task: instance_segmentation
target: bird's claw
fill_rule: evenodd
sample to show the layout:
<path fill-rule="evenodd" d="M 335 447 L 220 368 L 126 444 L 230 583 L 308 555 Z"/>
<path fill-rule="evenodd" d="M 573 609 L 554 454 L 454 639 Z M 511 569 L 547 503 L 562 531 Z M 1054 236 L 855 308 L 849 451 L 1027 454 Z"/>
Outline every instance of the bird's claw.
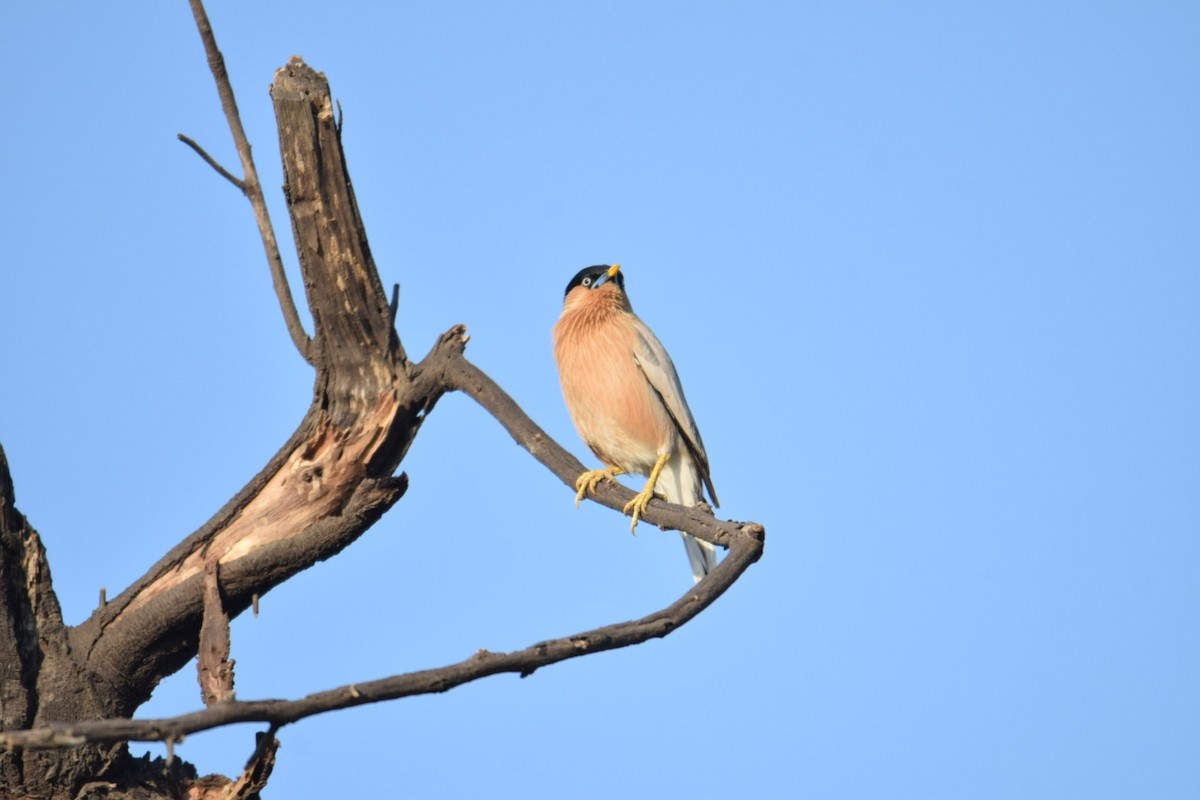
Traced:
<path fill-rule="evenodd" d="M 623 507 L 623 514 L 632 514 L 631 529 L 631 534 L 636 535 L 636 528 L 642 514 L 646 509 L 651 499 L 666 499 L 664 495 L 655 492 L 648 487 L 638 494 Z"/>
<path fill-rule="evenodd" d="M 586 471 L 576 480 L 575 487 L 577 491 L 575 502 L 577 509 L 585 495 L 594 495 L 596 485 L 605 478 L 614 479 L 616 475 L 622 474 L 623 470 L 615 466 L 603 469 Z"/>
<path fill-rule="evenodd" d="M 631 533 L 636 535 L 636 527 L 641 515 L 646 509 L 651 499 L 657 496 L 666 499 L 663 495 L 657 493 L 653 490 L 657 485 L 659 477 L 670 456 L 666 453 L 660 453 L 655 464 L 649 473 L 648 479 L 642 491 L 635 496 L 630 502 L 625 505 L 623 513 L 632 513 Z"/>

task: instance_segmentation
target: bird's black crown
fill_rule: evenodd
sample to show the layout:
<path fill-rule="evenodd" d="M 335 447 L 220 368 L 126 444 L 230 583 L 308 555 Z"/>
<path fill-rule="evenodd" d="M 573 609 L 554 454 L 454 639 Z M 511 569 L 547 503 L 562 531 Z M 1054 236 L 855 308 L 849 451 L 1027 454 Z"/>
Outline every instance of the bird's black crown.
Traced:
<path fill-rule="evenodd" d="M 582 286 L 590 288 L 595 285 L 598 278 L 605 276 L 610 269 L 612 265 L 593 265 L 580 270 L 567 285 L 564 295 L 569 294 L 572 289 L 578 286 Z M 618 272 L 614 279 L 618 287 L 624 290 L 624 276 L 622 272 Z"/>

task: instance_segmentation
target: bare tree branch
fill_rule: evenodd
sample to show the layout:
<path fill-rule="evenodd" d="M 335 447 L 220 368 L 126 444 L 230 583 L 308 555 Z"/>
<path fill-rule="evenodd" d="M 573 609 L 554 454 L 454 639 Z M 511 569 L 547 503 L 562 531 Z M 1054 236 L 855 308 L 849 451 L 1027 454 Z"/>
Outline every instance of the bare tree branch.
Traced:
<path fill-rule="evenodd" d="M 199 144 L 189 137 L 183 134 L 177 134 L 178 139 L 189 146 L 195 152 L 220 175 L 229 181 L 242 192 L 246 193 L 246 185 L 244 181 L 233 175 L 220 164 L 205 150 Z"/>
<path fill-rule="evenodd" d="M 185 735 L 233 723 L 266 721 L 276 728 L 324 712 L 410 696 L 443 692 L 477 679 L 503 673 L 515 673 L 525 677 L 544 666 L 593 653 L 625 647 L 666 636 L 692 619 L 720 596 L 762 553 L 766 532 L 754 522 L 738 526 L 723 523 L 734 530 L 728 534 L 730 553 L 717 568 L 670 606 L 638 620 L 614 624 L 570 636 L 541 642 L 511 653 L 492 653 L 484 649 L 456 664 L 341 687 L 294 700 L 270 700 L 224 703 L 177 717 L 151 720 L 111 719 L 43 726 L 33 730 L 0 732 L 0 746 L 38 748 L 73 746 L 87 742 L 148 741 L 180 740 Z"/>
<path fill-rule="evenodd" d="M 276 756 L 280 743 L 275 737 L 277 727 L 271 726 L 268 731 L 256 733 L 256 745 L 255 750 L 237 781 L 225 789 L 225 797 L 229 800 L 247 800 L 258 797 L 260 792 L 264 789 L 274 768 Z"/>
<path fill-rule="evenodd" d="M 241 161 L 245 179 L 239 181 L 220 167 L 196 145 L 181 135 L 181 139 L 188 143 L 219 172 L 239 186 L 252 205 L 272 277 L 274 288 L 290 335 L 301 356 L 309 363 L 313 363 L 312 342 L 305 331 L 291 292 L 253 159 L 250 145 L 241 122 L 232 86 L 227 73 L 223 57 L 218 48 L 202 0 L 189 1 L 225 114 Z"/>
<path fill-rule="evenodd" d="M 446 363 L 446 380 L 451 388 L 463 391 L 477 401 L 499 421 L 516 441 L 556 475 L 575 493 L 575 480 L 587 469 L 582 463 L 551 438 L 525 414 L 518 404 L 487 375 L 464 357 L 449 358 Z M 642 516 L 645 520 L 663 528 L 684 531 L 713 544 L 728 548 L 737 527 L 717 520 L 704 510 L 671 504 L 655 497 Z M 616 481 L 603 481 L 596 486 L 594 499 L 607 507 L 622 510 L 635 493 Z"/>

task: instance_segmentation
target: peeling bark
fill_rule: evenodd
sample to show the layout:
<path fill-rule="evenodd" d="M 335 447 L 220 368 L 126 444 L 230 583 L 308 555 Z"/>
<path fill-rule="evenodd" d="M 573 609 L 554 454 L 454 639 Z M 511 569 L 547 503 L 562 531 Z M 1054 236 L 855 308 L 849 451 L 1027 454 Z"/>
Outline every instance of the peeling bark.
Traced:
<path fill-rule="evenodd" d="M 230 660 L 231 643 L 229 618 L 224 609 L 219 582 L 219 567 L 217 561 L 211 561 L 206 567 L 204 577 L 204 608 L 198 650 L 198 675 L 202 700 L 206 706 L 232 701 L 234 697 L 234 661 Z"/>

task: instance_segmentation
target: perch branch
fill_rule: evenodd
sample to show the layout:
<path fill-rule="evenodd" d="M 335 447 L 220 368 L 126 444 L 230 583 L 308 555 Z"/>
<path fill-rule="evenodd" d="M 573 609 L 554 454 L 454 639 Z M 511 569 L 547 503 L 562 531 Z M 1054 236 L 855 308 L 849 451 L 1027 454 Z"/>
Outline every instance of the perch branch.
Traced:
<path fill-rule="evenodd" d="M 574 492 L 575 481 L 585 469 L 583 464 L 543 431 L 504 390 L 499 387 L 491 378 L 459 353 L 447 353 L 445 381 L 448 389 L 460 390 L 472 397 L 503 425 L 516 442 L 528 451 Z M 736 524 L 718 520 L 701 509 L 671 504 L 655 497 L 642 517 L 661 528 L 685 531 L 705 541 L 728 548 L 737 530 Z M 635 493 L 615 481 L 604 481 L 596 486 L 594 499 L 607 507 L 622 510 Z"/>
<path fill-rule="evenodd" d="M 295 346 L 306 362 L 313 364 L 312 343 L 303 326 L 289 286 L 278 245 L 252 156 L 251 148 L 245 133 L 222 55 L 217 46 L 214 34 L 201 0 L 189 0 L 196 23 L 217 88 L 223 110 L 227 119 L 241 162 L 245 178 L 239 181 L 221 168 L 196 146 L 184 137 L 179 137 L 191 145 L 217 170 L 240 187 L 252 206 L 268 262 L 276 295 L 285 319 L 285 323 Z"/>

